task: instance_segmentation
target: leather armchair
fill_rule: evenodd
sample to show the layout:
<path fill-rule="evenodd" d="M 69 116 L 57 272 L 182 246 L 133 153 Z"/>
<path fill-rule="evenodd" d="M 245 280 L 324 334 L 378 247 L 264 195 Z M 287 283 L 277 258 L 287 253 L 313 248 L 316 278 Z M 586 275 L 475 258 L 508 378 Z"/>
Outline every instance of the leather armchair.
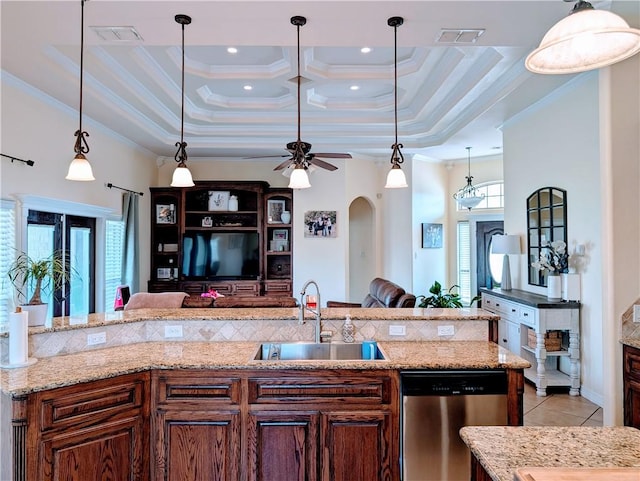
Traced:
<path fill-rule="evenodd" d="M 349 307 L 380 308 L 411 308 L 415 306 L 416 298 L 413 294 L 408 293 L 400 286 L 388 280 L 380 278 L 376 278 L 371 281 L 369 288 L 369 292 L 361 304 L 336 301 L 327 301 L 327 307 Z"/>

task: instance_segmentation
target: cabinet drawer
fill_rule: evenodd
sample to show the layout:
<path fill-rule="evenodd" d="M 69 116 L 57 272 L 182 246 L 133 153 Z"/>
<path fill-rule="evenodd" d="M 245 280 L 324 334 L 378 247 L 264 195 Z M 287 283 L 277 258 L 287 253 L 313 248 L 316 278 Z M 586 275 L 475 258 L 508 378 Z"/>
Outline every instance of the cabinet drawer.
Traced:
<path fill-rule="evenodd" d="M 518 311 L 518 320 L 522 323 L 532 328 L 536 329 L 538 324 L 537 320 L 536 309 L 529 307 L 519 306 Z"/>
<path fill-rule="evenodd" d="M 204 373 L 200 375 L 188 374 L 166 375 L 158 372 L 153 379 L 154 390 L 158 405 L 168 405 L 196 403 L 201 406 L 206 403 L 217 404 L 238 404 L 240 400 L 240 378 L 216 377 Z"/>
<path fill-rule="evenodd" d="M 302 377 L 276 378 L 250 378 L 248 382 L 249 404 L 272 404 L 285 403 L 289 404 L 306 403 L 332 403 L 385 404 L 390 402 L 391 378 L 384 376 L 374 378 L 353 376 L 327 377 L 314 378 L 309 376 Z"/>
<path fill-rule="evenodd" d="M 640 349 L 636 349 L 628 346 L 624 346 L 624 371 L 625 375 L 636 380 L 640 381 Z"/>
<path fill-rule="evenodd" d="M 120 416 L 131 416 L 133 411 L 141 408 L 147 395 L 148 385 L 148 374 L 124 376 L 114 385 L 110 380 L 79 384 L 74 386 L 45 391 L 36 396 L 40 412 L 41 430 L 63 429 L 72 426 L 77 427 L 83 424 L 94 424 L 109 419 L 116 419 Z"/>
<path fill-rule="evenodd" d="M 490 295 L 482 294 L 482 308 L 493 313 L 500 313 L 500 311 L 497 305 L 495 304 L 498 302 L 498 298 Z"/>

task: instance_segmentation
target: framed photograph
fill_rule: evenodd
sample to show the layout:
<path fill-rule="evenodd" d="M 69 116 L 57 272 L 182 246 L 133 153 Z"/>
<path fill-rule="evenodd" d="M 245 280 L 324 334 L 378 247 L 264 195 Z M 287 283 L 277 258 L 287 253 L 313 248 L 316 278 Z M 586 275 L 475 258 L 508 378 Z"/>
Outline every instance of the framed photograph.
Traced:
<path fill-rule="evenodd" d="M 304 215 L 304 237 L 311 238 L 337 238 L 337 211 L 307 211 Z"/>
<path fill-rule="evenodd" d="M 267 223 L 283 223 L 282 217 L 282 213 L 286 209 L 284 200 L 267 200 Z"/>
<path fill-rule="evenodd" d="M 228 211 L 230 192 L 228 191 L 208 191 L 209 198 L 208 201 L 208 211 Z"/>
<path fill-rule="evenodd" d="M 442 248 L 443 236 L 443 224 L 427 223 L 422 223 L 422 248 Z"/>
<path fill-rule="evenodd" d="M 156 224 L 176 224 L 176 216 L 175 205 L 173 204 L 163 205 L 165 204 L 156 204 Z"/>
<path fill-rule="evenodd" d="M 212 219 L 211 217 L 207 216 L 208 217 L 204 217 L 201 222 L 202 227 L 212 227 L 213 224 Z"/>
<path fill-rule="evenodd" d="M 288 230 L 286 229 L 274 229 L 273 234 L 273 240 L 288 240 Z"/>
<path fill-rule="evenodd" d="M 281 240 L 277 239 L 275 240 L 271 240 L 270 243 L 270 251 L 274 252 L 278 252 L 289 251 L 289 242 L 286 240 Z"/>

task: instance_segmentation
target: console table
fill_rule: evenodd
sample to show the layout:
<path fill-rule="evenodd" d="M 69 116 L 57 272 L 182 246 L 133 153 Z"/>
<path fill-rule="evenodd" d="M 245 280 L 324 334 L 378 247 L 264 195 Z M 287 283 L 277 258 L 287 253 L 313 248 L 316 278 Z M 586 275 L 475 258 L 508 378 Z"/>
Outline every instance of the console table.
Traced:
<path fill-rule="evenodd" d="M 580 395 L 580 353 L 579 302 L 551 301 L 544 296 L 520 290 L 481 289 L 482 301 L 482 308 L 488 311 L 501 316 L 498 327 L 499 343 L 511 351 L 531 362 L 532 367 L 525 370 L 525 378 L 535 383 L 537 396 L 546 396 L 548 386 L 569 387 L 569 394 L 575 396 Z M 545 340 L 547 332 L 554 330 L 562 331 L 564 340 L 560 350 L 552 351 L 547 350 Z M 568 373 L 562 372 L 559 365 L 561 357 L 568 357 L 570 366 Z M 536 339 L 535 348 L 528 345 L 528 328 L 533 329 Z"/>

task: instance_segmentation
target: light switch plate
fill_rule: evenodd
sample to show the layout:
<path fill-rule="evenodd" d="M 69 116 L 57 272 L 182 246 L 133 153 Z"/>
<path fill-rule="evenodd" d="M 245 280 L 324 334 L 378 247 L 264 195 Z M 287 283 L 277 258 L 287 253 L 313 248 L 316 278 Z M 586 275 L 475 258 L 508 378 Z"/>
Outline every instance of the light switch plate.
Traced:
<path fill-rule="evenodd" d="M 452 336 L 455 334 L 455 330 L 453 325 L 441 325 L 443 326 L 438 326 L 438 336 Z"/>
<path fill-rule="evenodd" d="M 640 323 L 640 305 L 637 305 L 637 304 L 633 306 L 633 322 L 636 323 Z"/>
<path fill-rule="evenodd" d="M 392 336 L 405 336 L 406 334 L 406 329 L 405 325 L 390 325 L 389 328 L 389 335 Z"/>
<path fill-rule="evenodd" d="M 176 338 L 183 337 L 183 329 L 182 325 L 168 325 L 166 326 L 165 327 L 165 338 Z"/>
<path fill-rule="evenodd" d="M 100 332 L 87 335 L 87 345 L 90 346 L 102 344 L 106 343 L 106 332 L 102 331 L 104 332 Z"/>

